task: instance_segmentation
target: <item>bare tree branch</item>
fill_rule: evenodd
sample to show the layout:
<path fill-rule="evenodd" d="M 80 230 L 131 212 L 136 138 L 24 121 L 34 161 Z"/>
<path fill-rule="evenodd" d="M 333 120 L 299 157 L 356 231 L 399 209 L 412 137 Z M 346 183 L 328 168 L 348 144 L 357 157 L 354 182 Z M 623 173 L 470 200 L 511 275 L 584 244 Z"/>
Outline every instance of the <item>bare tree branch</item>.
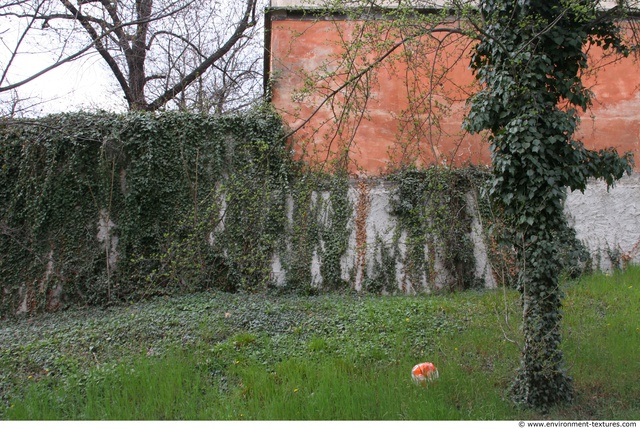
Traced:
<path fill-rule="evenodd" d="M 256 0 L 247 0 L 245 13 L 241 21 L 237 26 L 235 31 L 225 44 L 212 54 L 190 73 L 184 77 L 181 81 L 168 90 L 149 105 L 148 110 L 156 110 L 164 105 L 167 101 L 171 99 L 181 92 L 199 76 L 201 75 L 217 61 L 230 51 L 235 44 L 243 37 L 245 31 L 250 27 L 254 26 L 256 22 L 255 18 Z"/>
<path fill-rule="evenodd" d="M 237 12 L 233 0 L 211 3 L 207 0 L 73 0 L 15 0 L 6 5 L 0 5 L 0 16 L 25 23 L 15 46 L 8 47 L 3 37 L 8 59 L 0 64 L 0 93 L 14 90 L 60 66 L 75 60 L 93 51 L 98 53 L 114 77 L 128 104 L 130 109 L 156 110 L 164 106 L 198 79 L 213 75 L 209 70 L 224 74 L 240 73 L 230 79 L 228 89 L 235 85 L 239 89 L 243 82 L 258 75 L 258 71 L 246 74 L 236 65 L 230 69 L 226 64 L 231 57 L 252 46 L 246 43 L 256 24 L 256 7 L 259 0 L 242 0 L 243 11 L 237 15 L 238 19 L 229 20 Z M 10 78 L 16 57 L 24 54 L 23 46 L 36 47 L 39 41 L 56 37 L 60 38 L 55 61 L 40 70 L 32 70 L 29 76 L 18 79 Z M 83 39 L 90 43 L 81 43 Z M 210 46 L 219 46 L 212 50 Z M 41 46 L 40 52 L 46 52 Z"/>

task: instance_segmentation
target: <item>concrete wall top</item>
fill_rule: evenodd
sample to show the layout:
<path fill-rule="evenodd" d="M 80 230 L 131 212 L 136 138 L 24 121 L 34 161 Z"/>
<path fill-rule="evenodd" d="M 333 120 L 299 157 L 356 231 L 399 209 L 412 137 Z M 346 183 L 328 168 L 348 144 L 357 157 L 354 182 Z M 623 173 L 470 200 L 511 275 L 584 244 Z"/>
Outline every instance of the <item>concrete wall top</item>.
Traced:
<path fill-rule="evenodd" d="M 304 8 L 317 8 L 324 7 L 330 4 L 335 5 L 335 2 L 331 2 L 326 0 L 271 0 L 271 7 L 281 7 Z M 428 8 L 441 7 L 448 2 L 445 0 L 414 0 L 414 7 Z M 374 5 L 380 7 L 393 7 L 398 5 L 398 0 L 377 0 Z M 363 1 L 353 0 L 342 0 L 341 5 L 346 7 L 351 6 L 355 7 L 363 4 Z M 371 1 L 366 3 L 371 6 Z"/>
<path fill-rule="evenodd" d="M 286 8 L 319 8 L 331 4 L 335 4 L 335 1 L 323 0 L 270 0 L 271 7 Z M 410 2 L 404 1 L 405 5 L 411 4 L 412 7 L 429 9 L 430 8 L 439 8 L 451 3 L 451 0 L 411 0 Z M 398 6 L 399 0 L 378 0 L 374 2 L 367 2 L 368 6 L 389 7 Z M 355 7 L 363 4 L 363 1 L 353 0 L 342 0 L 341 5 L 346 6 L 352 5 Z M 600 6 L 604 9 L 608 9 L 614 7 L 617 2 L 615 1 L 602 1 Z M 477 3 L 477 0 L 470 0 L 469 3 Z"/>

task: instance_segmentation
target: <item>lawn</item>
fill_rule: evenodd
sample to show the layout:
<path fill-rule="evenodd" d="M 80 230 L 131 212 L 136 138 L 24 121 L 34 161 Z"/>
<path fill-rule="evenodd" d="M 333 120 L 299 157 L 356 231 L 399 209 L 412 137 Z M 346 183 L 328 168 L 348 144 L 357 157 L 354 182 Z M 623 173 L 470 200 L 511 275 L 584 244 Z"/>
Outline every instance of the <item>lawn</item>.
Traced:
<path fill-rule="evenodd" d="M 517 292 L 502 289 L 418 296 L 381 296 L 342 294 L 311 296 L 230 294 L 214 292 L 175 297 L 159 297 L 149 301 L 104 308 L 71 309 L 57 313 L 3 321 L 0 325 L 0 418 L 11 420 L 101 419 L 110 420 L 210 419 L 221 420 L 519 420 L 546 419 L 639 420 L 640 412 L 640 267 L 630 267 L 625 273 L 599 274 L 565 283 L 563 335 L 567 364 L 577 390 L 574 402 L 544 414 L 512 406 L 507 391 L 519 362 L 520 318 Z M 441 377 L 423 388 L 412 384 L 410 373 L 413 364 L 429 360 L 437 366 Z"/>

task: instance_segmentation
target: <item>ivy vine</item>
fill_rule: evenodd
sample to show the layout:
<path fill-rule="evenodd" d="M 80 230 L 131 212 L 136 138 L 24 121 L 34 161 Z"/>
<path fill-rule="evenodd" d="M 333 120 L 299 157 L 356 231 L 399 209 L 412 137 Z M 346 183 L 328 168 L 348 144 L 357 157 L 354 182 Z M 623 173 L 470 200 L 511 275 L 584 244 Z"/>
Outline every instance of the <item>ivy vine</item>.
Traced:
<path fill-rule="evenodd" d="M 1 315 L 54 309 L 67 304 L 100 304 L 208 289 L 255 292 L 278 286 L 278 290 L 308 293 L 351 290 L 359 280 L 365 292 L 390 293 L 398 291 L 397 265 L 403 264 L 405 276 L 400 284 L 435 284 L 436 256 L 450 274 L 447 289 L 459 290 L 479 286 L 474 274 L 473 245 L 469 238 L 471 224 L 466 198 L 468 192 L 478 192 L 489 175 L 481 169 L 409 168 L 384 178 L 390 185 L 392 210 L 398 224 L 391 244 L 377 237 L 372 247 L 367 247 L 366 226 L 369 182 L 355 182 L 340 168 L 331 174 L 315 171 L 291 159 L 280 118 L 266 107 L 234 116 L 210 117 L 185 113 L 67 114 L 50 116 L 16 125 L 0 124 L 0 272 L 2 276 Z M 349 242 L 355 232 L 356 240 L 360 273 L 347 270 Z M 282 279 L 271 274 L 276 256 L 286 274 Z M 400 252 L 402 233 L 407 235 Z"/>
<path fill-rule="evenodd" d="M 471 109 L 466 122 L 467 129 L 473 132 L 489 131 L 492 148 L 493 174 L 489 191 L 503 217 L 508 240 L 516 251 L 519 272 L 517 286 L 522 296 L 524 340 L 521 365 L 512 388 L 514 400 L 524 405 L 544 408 L 571 400 L 573 393 L 572 383 L 564 368 L 560 334 L 562 292 L 557 281 L 562 268 L 559 239 L 566 227 L 564 208 L 566 188 L 584 190 L 590 177 L 601 178 L 610 186 L 626 172 L 631 173 L 632 158 L 629 154 L 621 157 L 613 150 L 590 151 L 573 138 L 578 121 L 577 108 L 586 109 L 591 101 L 590 94 L 581 81 L 579 73 L 587 67 L 586 45 L 595 44 L 626 54 L 616 25 L 605 15 L 599 14 L 597 1 L 541 1 L 485 0 L 479 3 L 484 24 L 482 41 L 476 46 L 471 66 L 484 89 L 471 99 Z"/>
<path fill-rule="evenodd" d="M 67 302 L 98 304 L 159 293 L 175 292 L 177 288 L 218 286 L 233 289 L 262 287 L 269 282 L 269 256 L 276 246 L 286 219 L 283 208 L 291 171 L 282 123 L 277 115 L 265 108 L 233 116 L 210 117 L 186 113 L 72 114 L 54 115 L 16 125 L 0 124 L 0 274 L 3 278 L 1 304 L 3 315 L 22 310 L 52 309 Z M 221 223 L 225 226 L 212 231 L 208 225 Z M 179 270 L 182 280 L 174 281 Z"/>

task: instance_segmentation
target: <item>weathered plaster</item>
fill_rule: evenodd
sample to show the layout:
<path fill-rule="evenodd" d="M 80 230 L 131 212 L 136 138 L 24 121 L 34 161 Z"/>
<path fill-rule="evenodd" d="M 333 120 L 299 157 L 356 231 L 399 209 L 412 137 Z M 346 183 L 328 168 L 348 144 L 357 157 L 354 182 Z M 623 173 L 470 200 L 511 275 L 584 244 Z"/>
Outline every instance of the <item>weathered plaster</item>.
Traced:
<path fill-rule="evenodd" d="M 333 113 L 328 104 L 317 110 L 326 97 L 318 93 L 300 92 L 305 82 L 305 75 L 335 62 L 359 22 L 351 20 L 322 20 L 300 19 L 298 15 L 288 17 L 285 11 L 271 21 L 269 61 L 271 73 L 272 102 L 292 130 L 302 126 L 293 137 L 294 145 L 299 155 L 312 163 L 323 162 L 327 157 L 327 152 L 336 151 L 342 142 L 335 137 Z M 588 111 L 582 114 L 581 123 L 576 135 L 589 149 L 615 148 L 619 153 L 632 152 L 640 160 L 640 74 L 633 58 L 621 59 L 613 63 L 596 47 L 591 47 L 589 54 L 592 59 L 592 67 L 584 77 L 585 84 L 594 93 L 594 103 Z M 409 106 L 405 78 L 407 71 L 403 64 L 397 63 L 392 67 L 383 66 L 375 69 L 376 79 L 370 89 L 370 97 L 362 120 L 342 121 L 341 127 L 358 126 L 349 145 L 352 172 L 360 171 L 372 175 L 384 173 L 393 156 L 400 156 L 403 149 L 398 142 L 403 139 L 398 119 Z M 447 114 L 439 119 L 439 129 L 429 128 L 433 133 L 422 133 L 414 148 L 418 155 L 414 161 L 420 165 L 441 164 L 457 165 L 490 163 L 490 146 L 479 136 L 466 135 L 460 127 L 466 112 L 466 99 L 472 91 L 473 77 L 468 67 L 468 55 L 459 50 L 468 44 L 450 45 L 440 62 L 460 58 L 456 63 L 446 64 L 449 70 L 442 91 L 459 100 L 452 103 Z M 340 83 L 339 78 L 332 82 L 334 87 Z"/>
<path fill-rule="evenodd" d="M 570 224 L 577 231 L 577 238 L 585 244 L 592 255 L 594 267 L 606 270 L 611 269 L 610 250 L 618 251 L 621 262 L 640 263 L 640 174 L 635 173 L 631 176 L 626 176 L 611 190 L 607 191 L 606 184 L 600 181 L 591 181 L 584 193 L 576 192 L 569 193 L 566 202 L 566 211 Z M 369 207 L 364 223 L 366 243 L 365 248 L 365 270 L 370 274 L 376 260 L 380 262 L 379 243 L 391 248 L 398 224 L 390 208 L 391 186 L 383 180 L 368 186 Z M 472 243 L 475 262 L 475 278 L 487 288 L 494 288 L 498 285 L 488 256 L 482 219 L 479 213 L 475 194 L 471 192 L 466 195 L 467 210 L 472 222 L 469 237 Z M 443 266 L 437 252 L 435 263 L 436 275 L 432 282 L 423 277 L 419 283 L 411 283 L 407 277 L 402 260 L 406 250 L 406 234 L 400 230 L 398 244 L 400 256 L 395 266 L 397 289 L 408 293 L 427 292 L 443 287 L 450 281 L 451 275 Z M 362 290 L 364 273 L 359 266 L 356 233 L 356 215 L 355 210 L 348 225 L 350 233 L 348 249 L 342 258 L 342 279 L 348 282 L 356 290 Z M 321 262 L 316 251 L 310 267 L 313 287 L 322 287 L 322 277 L 320 271 Z M 284 285 L 285 274 L 279 255 L 275 255 L 272 264 L 273 278 L 278 285 Z M 357 181 L 352 181 L 348 193 L 349 202 L 355 207 L 358 203 L 361 189 Z M 323 191 L 320 196 L 327 201 L 329 194 Z"/>
<path fill-rule="evenodd" d="M 584 193 L 577 191 L 569 193 L 566 202 L 566 210 L 570 223 L 576 231 L 577 238 L 585 243 L 591 253 L 595 267 L 605 270 L 611 270 L 610 251 L 617 252 L 624 262 L 640 263 L 640 174 L 636 173 L 631 176 L 626 176 L 617 183 L 615 187 L 607 191 L 606 182 L 593 180 L 588 186 Z"/>
<path fill-rule="evenodd" d="M 268 61 L 271 72 L 272 102 L 292 130 L 304 124 L 292 138 L 297 154 L 310 163 L 323 162 L 340 142 L 326 139 L 332 135 L 332 113 L 327 107 L 316 110 L 325 99 L 319 94 L 310 93 L 300 94 L 307 73 L 312 73 L 340 55 L 342 45 L 359 23 L 341 19 L 314 20 L 300 14 L 287 16 L 287 8 L 318 6 L 323 1 L 291 0 L 272 0 L 271 5 L 281 9 L 270 24 Z M 594 95 L 592 108 L 583 114 L 576 136 L 587 148 L 596 150 L 613 147 L 620 153 L 630 152 L 640 160 L 640 75 L 633 57 L 612 62 L 596 47 L 591 47 L 589 54 L 593 65 L 583 79 Z M 623 261 L 640 262 L 640 178 L 635 174 L 625 178 L 609 193 L 602 182 L 591 182 L 584 194 L 574 192 L 568 195 L 565 209 L 579 237 L 591 251 L 595 267 L 610 269 L 610 255 L 617 255 Z M 384 173 L 392 157 L 401 155 L 397 144 L 399 128 L 397 117 L 408 106 L 407 91 L 401 78 L 407 71 L 401 63 L 394 66 L 376 68 L 377 77 L 363 120 L 359 122 L 349 146 L 351 172 L 371 176 Z M 417 145 L 419 165 L 447 163 L 453 165 L 487 165 L 491 162 L 489 146 L 481 137 L 466 135 L 460 131 L 466 108 L 465 96 L 452 104 L 449 114 L 440 120 L 441 132 L 422 136 L 426 139 Z M 371 207 L 366 222 L 367 259 L 368 267 L 376 256 L 370 252 L 377 238 L 389 244 L 395 232 L 396 222 L 389 212 L 389 191 L 382 185 L 371 188 Z M 496 284 L 486 257 L 487 250 L 482 238 L 482 222 L 474 207 L 473 195 L 469 195 L 467 200 L 472 220 L 472 238 L 476 262 L 476 276 L 490 288 Z M 454 56 L 464 58 L 450 68 L 445 90 L 457 92 L 461 86 L 469 89 L 473 81 L 466 57 Z M 343 260 L 343 275 L 345 280 L 356 269 L 356 233 L 352 230 L 349 249 Z M 396 268 L 398 286 L 410 290 L 426 289 L 427 284 L 407 284 L 402 273 L 404 268 L 399 262 Z M 435 287 L 446 281 L 446 272 L 440 272 Z M 357 201 L 357 189 L 351 188 L 349 195 L 352 202 Z M 428 7 L 440 3 L 417 1 L 417 6 Z M 359 289 L 362 272 L 357 272 L 354 286 Z M 399 251 L 404 251 L 404 239 L 401 233 Z M 603 8 L 613 6 L 616 2 L 603 2 Z"/>
<path fill-rule="evenodd" d="M 118 236 L 114 235 L 112 232 L 116 225 L 110 220 L 110 214 L 106 209 L 101 210 L 98 222 L 98 232 L 96 238 L 101 243 L 102 247 L 105 252 L 108 266 L 108 271 L 113 272 L 116 268 L 119 254 L 117 248 L 119 240 Z"/>
<path fill-rule="evenodd" d="M 451 275 L 443 266 L 441 257 L 436 250 L 434 267 L 436 272 L 434 278 L 430 279 L 423 276 L 419 283 L 412 283 L 408 277 L 402 261 L 406 253 L 406 233 L 396 230 L 398 226 L 397 219 L 391 211 L 390 199 L 392 190 L 390 184 L 381 180 L 363 187 L 362 182 L 354 180 L 350 184 L 348 191 L 349 202 L 354 208 L 351 219 L 348 223 L 349 235 L 348 248 L 341 260 L 342 279 L 358 291 L 362 290 L 365 273 L 370 276 L 375 262 L 380 262 L 380 245 L 392 247 L 395 234 L 399 234 L 397 249 L 400 254 L 395 265 L 395 276 L 397 289 L 409 293 L 428 292 L 443 287 L 450 282 Z M 496 284 L 488 258 L 481 221 L 477 215 L 477 206 L 474 195 L 467 195 L 468 210 L 472 219 L 472 228 L 470 238 L 474 246 L 473 250 L 476 261 L 476 276 L 479 282 L 494 288 Z M 277 285 L 284 285 L 286 274 L 282 265 L 280 255 L 276 254 L 272 260 L 272 278 Z M 322 287 L 321 261 L 317 251 L 313 255 L 312 263 L 310 267 L 313 287 Z M 362 193 L 366 187 L 367 210 L 358 211 L 357 207 L 364 199 Z M 329 197 L 329 192 L 320 192 L 319 196 L 326 201 Z M 356 225 L 362 221 L 360 233 Z M 361 263 L 364 255 L 364 270 Z M 425 254 L 430 250 L 425 246 Z M 289 216 L 289 222 L 294 220 Z M 359 244 L 359 239 L 365 240 Z M 363 217 L 357 218 L 363 213 Z"/>

